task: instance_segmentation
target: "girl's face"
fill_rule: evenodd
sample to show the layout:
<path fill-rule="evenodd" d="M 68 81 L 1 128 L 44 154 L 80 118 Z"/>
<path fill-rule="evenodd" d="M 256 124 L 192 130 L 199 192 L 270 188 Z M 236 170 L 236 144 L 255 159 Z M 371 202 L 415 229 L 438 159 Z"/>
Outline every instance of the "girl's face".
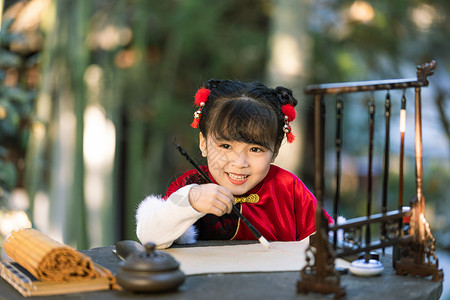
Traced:
<path fill-rule="evenodd" d="M 212 137 L 206 139 L 200 132 L 200 141 L 199 145 L 203 156 L 207 158 L 209 171 L 218 184 L 226 188 L 231 191 L 233 195 L 241 195 L 249 191 L 265 178 L 269 170 L 271 162 L 275 159 L 274 153 L 270 150 L 258 145 L 243 143 L 245 142 L 218 140 Z"/>

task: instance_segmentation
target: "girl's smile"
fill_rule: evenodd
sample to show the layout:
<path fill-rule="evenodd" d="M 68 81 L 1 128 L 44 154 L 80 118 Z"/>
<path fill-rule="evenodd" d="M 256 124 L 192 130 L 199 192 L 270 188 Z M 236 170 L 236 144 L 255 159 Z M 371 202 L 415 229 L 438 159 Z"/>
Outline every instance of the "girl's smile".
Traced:
<path fill-rule="evenodd" d="M 219 140 L 212 137 L 206 139 L 200 133 L 200 147 L 203 156 L 207 157 L 209 171 L 217 183 L 231 191 L 233 195 L 242 195 L 249 191 L 265 178 L 269 170 L 271 162 L 273 162 L 275 156 L 272 151 L 259 145 L 249 144 L 244 142 Z"/>
<path fill-rule="evenodd" d="M 236 185 L 240 185 L 245 183 L 247 180 L 249 176 L 248 175 L 244 175 L 232 173 L 227 173 L 228 176 L 231 183 Z"/>

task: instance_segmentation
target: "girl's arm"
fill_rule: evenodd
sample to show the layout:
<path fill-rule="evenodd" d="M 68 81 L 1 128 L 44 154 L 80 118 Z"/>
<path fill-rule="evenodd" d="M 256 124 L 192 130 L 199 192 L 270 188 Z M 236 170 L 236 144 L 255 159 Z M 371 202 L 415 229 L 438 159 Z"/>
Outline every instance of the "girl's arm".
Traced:
<path fill-rule="evenodd" d="M 183 187 L 174 192 L 165 200 L 161 197 L 153 195 L 149 196 L 140 203 L 136 215 L 137 226 L 136 230 L 137 236 L 142 244 L 150 242 L 155 243 L 158 249 L 162 249 L 170 247 L 173 242 L 186 243 L 194 243 L 196 240 L 196 231 L 193 225 L 197 220 L 206 214 L 199 212 L 192 207 L 189 202 L 189 190 L 193 187 L 198 185 L 192 184 Z"/>

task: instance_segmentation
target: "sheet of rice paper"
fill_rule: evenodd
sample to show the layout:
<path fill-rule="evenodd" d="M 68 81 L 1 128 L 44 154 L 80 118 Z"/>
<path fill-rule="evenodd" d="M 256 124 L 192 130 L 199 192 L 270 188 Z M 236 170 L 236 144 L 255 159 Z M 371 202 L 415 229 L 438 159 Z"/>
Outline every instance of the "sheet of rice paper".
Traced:
<path fill-rule="evenodd" d="M 173 256 L 180 264 L 180 269 L 187 275 L 193 275 L 217 273 L 230 273 L 263 272 L 300 271 L 306 264 L 305 255 L 305 251 L 309 244 L 309 238 L 296 242 L 271 242 L 272 249 L 268 249 L 258 243 L 241 245 L 217 246 L 198 247 L 174 248 L 164 250 Z M 341 267 L 345 267 L 348 263 L 339 259 L 336 263 Z"/>

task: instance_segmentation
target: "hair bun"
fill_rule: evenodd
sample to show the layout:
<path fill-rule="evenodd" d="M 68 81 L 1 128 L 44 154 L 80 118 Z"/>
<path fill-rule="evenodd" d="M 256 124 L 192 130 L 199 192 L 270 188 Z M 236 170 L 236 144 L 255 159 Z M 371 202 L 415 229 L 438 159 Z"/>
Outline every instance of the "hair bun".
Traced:
<path fill-rule="evenodd" d="M 279 86 L 274 89 L 274 90 L 277 95 L 277 97 L 282 105 L 288 104 L 294 106 L 294 108 L 297 104 L 297 100 L 293 97 L 292 90 L 289 89 L 281 86 Z"/>
<path fill-rule="evenodd" d="M 207 81 L 205 85 L 206 88 L 212 90 L 218 86 L 222 81 L 223 80 L 211 79 Z"/>

